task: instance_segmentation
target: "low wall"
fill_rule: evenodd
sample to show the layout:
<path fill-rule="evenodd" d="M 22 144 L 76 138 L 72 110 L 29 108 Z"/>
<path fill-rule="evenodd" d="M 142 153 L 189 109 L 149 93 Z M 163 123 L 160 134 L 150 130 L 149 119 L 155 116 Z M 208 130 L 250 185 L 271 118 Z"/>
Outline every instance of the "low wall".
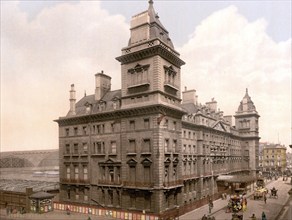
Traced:
<path fill-rule="evenodd" d="M 75 205 L 66 203 L 58 202 L 54 202 L 53 206 L 55 210 L 60 210 L 67 211 L 67 208 L 69 208 L 70 212 L 74 212 L 78 213 L 89 214 L 100 216 L 107 216 L 118 219 L 127 220 L 160 220 L 173 219 L 202 206 L 208 204 L 208 198 L 204 198 L 193 202 L 193 203 L 180 207 L 173 208 L 163 212 L 159 214 L 150 214 L 139 212 L 132 211 L 128 210 L 115 209 L 105 208 L 98 208 L 95 206 Z M 217 199 L 221 198 L 222 194 L 221 193 L 217 193 L 212 196 L 213 201 L 217 200 Z"/>

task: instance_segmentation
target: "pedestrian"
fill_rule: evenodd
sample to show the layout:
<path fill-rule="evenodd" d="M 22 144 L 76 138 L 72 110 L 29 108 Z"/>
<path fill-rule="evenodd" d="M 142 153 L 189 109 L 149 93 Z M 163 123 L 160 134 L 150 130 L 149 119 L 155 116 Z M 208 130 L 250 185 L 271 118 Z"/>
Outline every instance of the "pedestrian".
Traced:
<path fill-rule="evenodd" d="M 262 220 L 267 220 L 265 212 L 262 212 Z"/>
<path fill-rule="evenodd" d="M 265 193 L 264 195 L 264 201 L 266 205 L 267 198 Z"/>
<path fill-rule="evenodd" d="M 207 217 L 205 213 L 201 220 L 207 220 Z"/>
<path fill-rule="evenodd" d="M 67 211 L 67 215 L 70 215 L 70 210 L 69 206 L 67 206 L 66 211 Z"/>
<path fill-rule="evenodd" d="M 256 217 L 254 213 L 253 213 L 251 217 L 250 216 L 251 220 L 256 220 Z"/>
<path fill-rule="evenodd" d="M 210 214 L 213 207 L 213 203 L 211 199 L 209 199 L 209 212 Z"/>

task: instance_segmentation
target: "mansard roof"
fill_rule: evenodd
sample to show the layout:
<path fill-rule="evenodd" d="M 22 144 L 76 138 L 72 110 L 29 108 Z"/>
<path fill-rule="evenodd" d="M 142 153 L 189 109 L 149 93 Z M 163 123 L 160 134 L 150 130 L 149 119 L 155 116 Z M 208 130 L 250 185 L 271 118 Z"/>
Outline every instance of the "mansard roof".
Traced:
<path fill-rule="evenodd" d="M 113 103 L 121 98 L 121 90 L 119 89 L 120 90 L 109 91 L 99 100 L 95 100 L 95 96 L 94 94 L 92 95 L 85 96 L 76 103 L 76 115 L 82 115 L 87 113 L 86 110 L 87 106 L 91 108 L 91 113 L 95 113 L 99 111 L 99 104 L 103 103 L 105 105 L 105 109 L 108 110 L 113 110 L 114 108 Z"/>
<path fill-rule="evenodd" d="M 248 89 L 246 89 L 246 91 L 245 95 L 240 103 L 240 105 L 239 105 L 237 114 L 246 113 L 257 113 L 256 108 L 248 93 Z"/>
<path fill-rule="evenodd" d="M 138 14 L 132 17 L 138 17 L 147 13 L 149 18 L 148 23 L 150 27 L 149 32 L 149 39 L 147 40 L 159 39 L 171 48 L 174 49 L 173 43 L 169 37 L 169 34 L 165 27 L 162 24 L 159 19 L 159 17 L 157 13 L 155 11 L 153 5 L 154 4 L 152 0 L 149 0 L 149 5 L 148 10 L 145 11 Z M 131 40 L 129 40 L 129 45 L 127 46 L 131 46 Z"/>

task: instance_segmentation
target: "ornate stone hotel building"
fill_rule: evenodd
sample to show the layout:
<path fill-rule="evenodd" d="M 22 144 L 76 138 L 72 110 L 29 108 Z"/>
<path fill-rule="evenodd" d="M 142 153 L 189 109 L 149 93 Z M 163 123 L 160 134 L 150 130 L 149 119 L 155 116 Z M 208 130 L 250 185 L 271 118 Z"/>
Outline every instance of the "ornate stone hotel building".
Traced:
<path fill-rule="evenodd" d="M 232 116 L 223 116 L 223 112 L 217 110 L 217 103 L 214 99 L 204 105 L 198 104 L 196 90 L 189 90 L 181 91 L 181 66 L 185 64 L 175 49 L 167 31 L 160 21 L 154 10 L 152 0 L 149 0 L 149 9 L 132 17 L 130 30 L 131 34 L 128 45 L 122 49 L 122 55 L 116 58 L 121 64 L 121 75 L 122 83 L 120 90 L 111 91 L 111 77 L 102 71 L 95 75 L 96 88 L 95 94 L 85 96 L 76 103 L 74 84 L 71 85 L 70 96 L 70 110 L 67 115 L 56 120 L 59 126 L 60 172 L 60 199 L 64 202 L 92 205 L 137 211 L 144 211 L 152 213 L 162 213 L 193 204 L 220 193 L 217 183 L 224 174 L 231 176 L 237 174 L 255 174 L 258 167 L 258 148 L 259 142 L 258 121 L 259 115 L 247 91 L 240 104 L 238 110 L 235 114 L 235 125 L 232 125 Z"/>

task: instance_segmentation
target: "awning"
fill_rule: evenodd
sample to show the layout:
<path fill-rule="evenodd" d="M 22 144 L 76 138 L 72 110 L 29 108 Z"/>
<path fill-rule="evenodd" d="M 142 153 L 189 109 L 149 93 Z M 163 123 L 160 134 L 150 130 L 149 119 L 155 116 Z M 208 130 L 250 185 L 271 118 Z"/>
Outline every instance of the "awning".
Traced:
<path fill-rule="evenodd" d="M 239 183 L 252 182 L 256 180 L 257 178 L 252 176 L 246 175 L 219 175 L 217 179 L 215 180 L 220 181 L 222 181 L 232 183 Z"/>
<path fill-rule="evenodd" d="M 54 195 L 46 192 L 39 192 L 35 193 L 28 197 L 31 199 L 50 199 L 54 197 Z"/>

